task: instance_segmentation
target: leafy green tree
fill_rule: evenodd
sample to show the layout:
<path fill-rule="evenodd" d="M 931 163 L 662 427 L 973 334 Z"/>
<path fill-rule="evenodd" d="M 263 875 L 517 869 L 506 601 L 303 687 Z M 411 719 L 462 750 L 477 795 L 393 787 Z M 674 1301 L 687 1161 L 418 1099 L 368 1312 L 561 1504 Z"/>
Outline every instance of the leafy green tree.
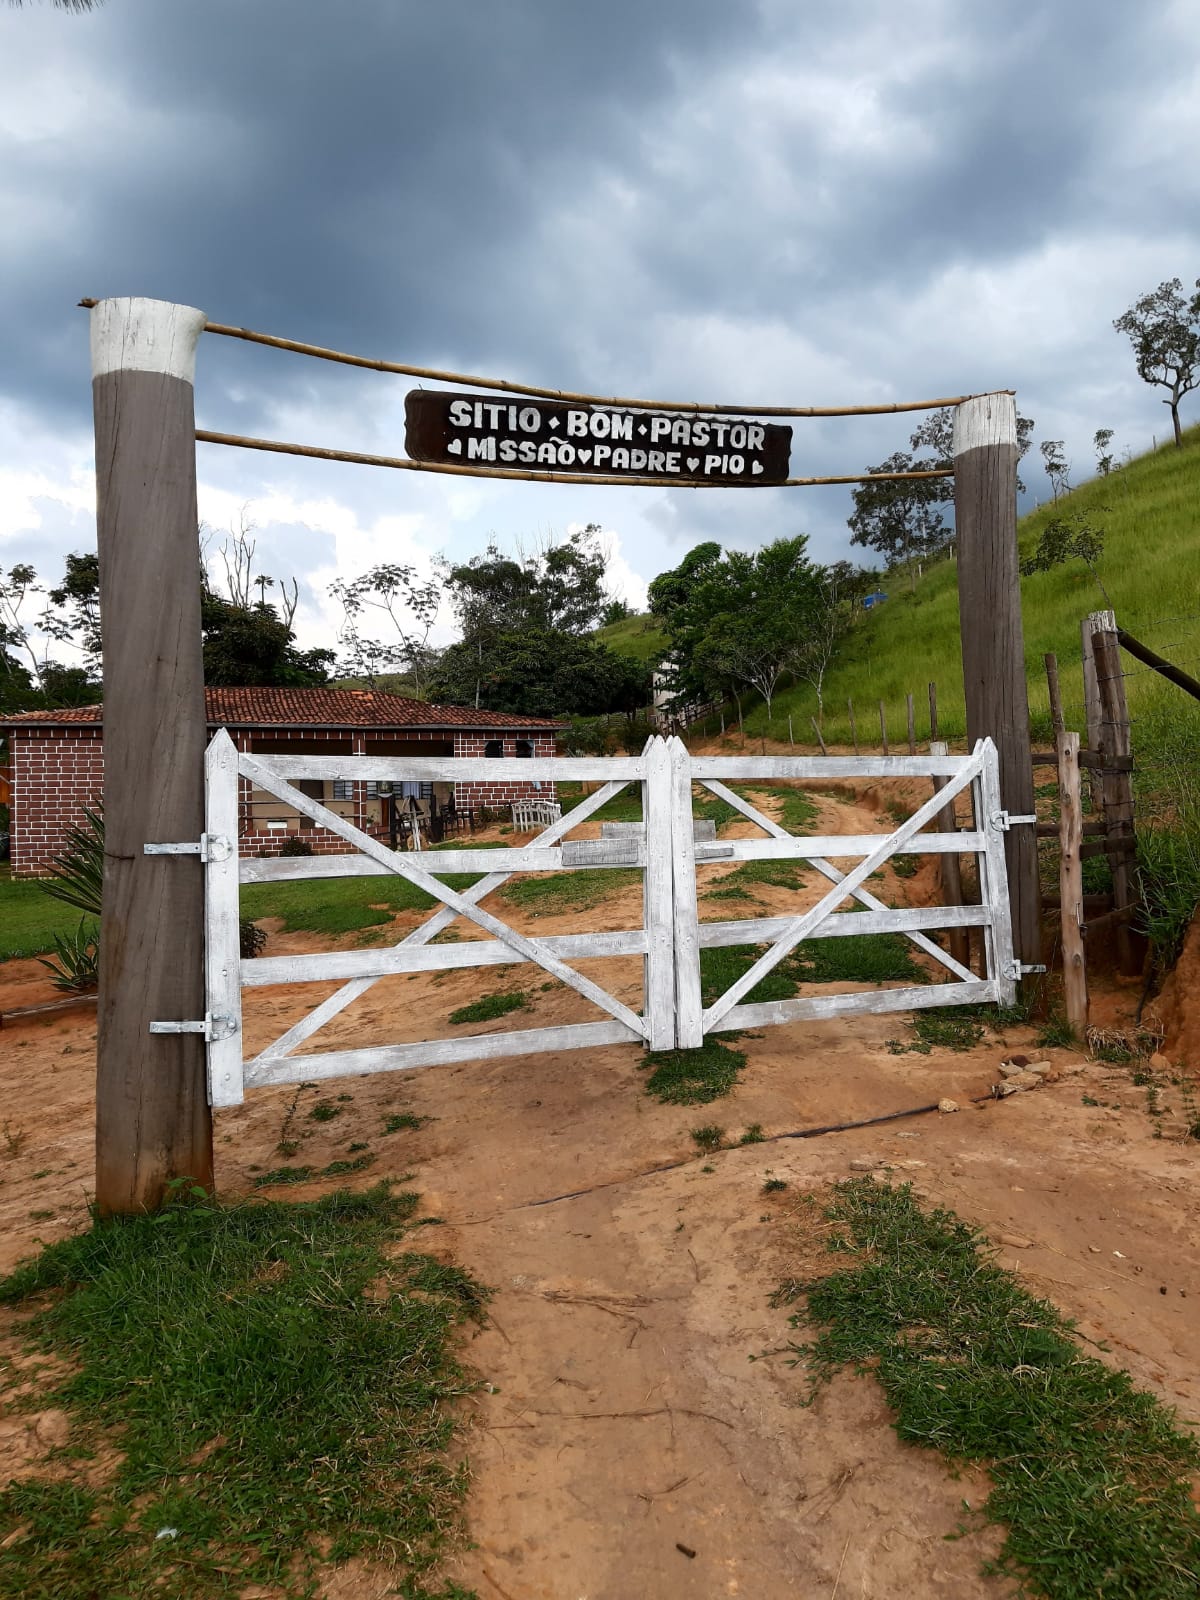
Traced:
<path fill-rule="evenodd" d="M 949 499 L 946 486 L 951 480 L 942 478 L 906 479 L 872 478 L 857 485 L 851 493 L 855 509 L 848 520 L 853 543 L 873 550 L 891 566 L 905 565 L 909 572 L 911 584 L 915 592 L 915 562 L 947 548 L 952 536 L 942 511 Z M 867 469 L 869 473 L 903 473 L 926 470 L 940 464 L 933 460 L 916 459 L 904 452 L 896 452 L 881 464 Z"/>
<path fill-rule="evenodd" d="M 732 551 L 699 557 L 684 581 L 682 598 L 671 597 L 665 620 L 671 650 L 666 669 L 668 684 L 679 701 L 732 693 L 740 706 L 740 695 L 747 687 L 758 692 L 767 704 L 768 717 L 778 684 L 802 651 L 819 598 L 821 570 L 806 557 L 807 537 L 777 540 L 752 553 Z"/>
<path fill-rule="evenodd" d="M 337 580 L 328 590 L 343 606 L 344 619 L 339 636 L 344 652 L 343 673 L 374 683 L 381 671 L 400 670 L 411 675 L 418 699 L 423 697 L 428 675 L 436 656 L 428 641 L 440 604 L 440 587 L 437 581 L 422 579 L 411 565 L 382 562 L 353 580 Z M 365 630 L 370 615 L 385 619 L 385 638 L 377 638 Z"/>
<path fill-rule="evenodd" d="M 709 541 L 693 547 L 678 566 L 659 575 L 649 585 L 648 595 L 650 612 L 665 622 L 675 609 L 689 600 L 694 589 L 718 568 L 722 559 L 722 550 L 718 543 Z"/>
<path fill-rule="evenodd" d="M 317 686 L 327 683 L 335 652 L 325 649 L 298 651 L 291 629 L 270 604 L 263 602 L 244 608 L 208 591 L 203 595 L 201 611 L 205 684 L 212 686 Z"/>
<path fill-rule="evenodd" d="M 1162 282 L 1156 290 L 1141 297 L 1113 323 L 1114 329 L 1129 336 L 1138 374 L 1148 385 L 1166 387 L 1170 396 L 1164 401 L 1170 408 L 1176 446 L 1182 447 L 1182 434 L 1178 408 L 1182 398 L 1200 383 L 1200 279 L 1190 300 L 1185 298 L 1181 279 L 1176 278 Z"/>
<path fill-rule="evenodd" d="M 630 718 L 650 700 L 649 668 L 599 642 L 561 630 L 537 627 L 500 631 L 488 639 L 486 658 L 480 655 L 475 641 L 466 638 L 446 648 L 438 661 L 430 687 L 431 696 L 440 703 L 474 705 L 478 708 L 532 716 L 576 715 L 584 717 L 619 711 Z"/>

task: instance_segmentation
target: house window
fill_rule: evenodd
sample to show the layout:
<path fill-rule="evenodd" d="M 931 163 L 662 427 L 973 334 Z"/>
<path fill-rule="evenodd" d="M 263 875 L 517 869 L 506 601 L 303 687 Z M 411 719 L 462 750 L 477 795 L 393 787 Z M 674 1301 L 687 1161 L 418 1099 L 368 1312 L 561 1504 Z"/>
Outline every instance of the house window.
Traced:
<path fill-rule="evenodd" d="M 484 754 L 485 758 L 501 758 L 503 754 L 503 747 L 502 740 L 496 739 L 486 741 L 484 748 Z"/>
<path fill-rule="evenodd" d="M 332 799 L 337 800 L 352 800 L 354 796 L 354 780 L 332 780 Z M 374 800 L 378 798 L 377 789 L 377 784 L 373 782 L 366 782 L 365 787 L 365 799 Z"/>
<path fill-rule="evenodd" d="M 517 739 L 515 747 L 515 754 L 517 758 L 532 758 L 533 754 L 533 746 L 532 742 L 526 739 Z"/>

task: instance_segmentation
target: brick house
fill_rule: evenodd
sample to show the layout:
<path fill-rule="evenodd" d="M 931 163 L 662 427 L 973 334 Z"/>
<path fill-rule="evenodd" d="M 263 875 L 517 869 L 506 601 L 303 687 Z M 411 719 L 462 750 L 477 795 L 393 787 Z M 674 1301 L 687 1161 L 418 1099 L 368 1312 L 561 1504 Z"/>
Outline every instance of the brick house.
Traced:
<path fill-rule="evenodd" d="M 439 706 L 376 691 L 327 688 L 206 688 L 208 732 L 226 728 L 240 751 L 267 754 L 314 755 L 553 757 L 559 722 L 461 707 Z M 46 873 L 68 827 L 81 819 L 82 808 L 100 799 L 103 776 L 103 707 L 92 706 L 8 714 L 0 722 L 9 744 L 12 870 L 15 876 Z M 345 853 L 346 843 L 242 779 L 240 849 L 244 855 L 278 855 L 288 834 L 301 833 L 316 853 Z M 407 809 L 498 807 L 525 796 L 556 797 L 553 782 L 405 783 L 402 802 Z M 298 787 L 368 832 L 381 836 L 386 832 L 386 805 L 372 784 L 315 779 Z"/>

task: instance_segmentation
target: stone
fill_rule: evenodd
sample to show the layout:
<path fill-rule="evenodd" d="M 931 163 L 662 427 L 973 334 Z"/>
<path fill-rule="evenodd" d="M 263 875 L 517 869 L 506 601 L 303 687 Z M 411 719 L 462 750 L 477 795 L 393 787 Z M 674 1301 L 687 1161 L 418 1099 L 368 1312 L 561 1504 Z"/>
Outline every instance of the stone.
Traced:
<path fill-rule="evenodd" d="M 998 1243 L 1008 1248 L 1021 1249 L 1033 1248 L 1033 1241 L 1021 1235 L 1009 1233 L 1003 1233 L 998 1236 Z"/>
<path fill-rule="evenodd" d="M 857 1158 L 852 1158 L 849 1162 L 849 1169 L 852 1171 L 863 1172 L 870 1172 L 877 1166 L 877 1162 L 873 1159 L 861 1157 Z"/>
<path fill-rule="evenodd" d="M 1034 1073 L 1041 1077 L 1045 1076 L 1054 1070 L 1053 1065 L 1049 1060 L 1042 1059 L 1028 1063 L 1026 1070 Z"/>
<path fill-rule="evenodd" d="M 946 1098 L 942 1098 L 938 1103 L 938 1108 L 939 1113 L 947 1114 L 957 1112 L 959 1109 L 958 1103 L 952 1099 Z"/>
<path fill-rule="evenodd" d="M 1026 1071 L 1026 1066 L 1023 1060 L 1021 1063 L 1011 1062 L 1002 1062 L 999 1069 L 1002 1075 L 1006 1078 L 1011 1078 L 1019 1076 Z"/>
<path fill-rule="evenodd" d="M 1010 1094 L 1021 1091 L 1035 1089 L 1041 1086 L 1042 1080 L 1040 1076 L 1031 1072 L 1021 1071 L 1009 1077 L 999 1086 L 1002 1094 Z"/>
<path fill-rule="evenodd" d="M 61 1410 L 47 1410 L 39 1415 L 33 1425 L 34 1432 L 40 1443 L 50 1448 L 60 1447 L 66 1444 L 70 1431 L 70 1420 L 67 1413 Z"/>
<path fill-rule="evenodd" d="M 1153 1071 L 1160 1072 L 1171 1072 L 1171 1062 L 1159 1051 L 1155 1051 L 1150 1057 L 1149 1062 L 1149 1066 Z"/>

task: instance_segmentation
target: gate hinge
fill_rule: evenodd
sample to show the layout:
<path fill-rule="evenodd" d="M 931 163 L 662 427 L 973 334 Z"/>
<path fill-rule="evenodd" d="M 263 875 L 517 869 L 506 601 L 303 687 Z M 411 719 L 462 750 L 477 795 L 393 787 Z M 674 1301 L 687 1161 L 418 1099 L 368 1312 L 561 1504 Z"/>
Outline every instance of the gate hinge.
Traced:
<path fill-rule="evenodd" d="M 232 843 L 226 836 L 203 833 L 199 841 L 149 843 L 143 844 L 144 855 L 198 855 L 202 863 L 227 861 L 232 853 Z"/>
<path fill-rule="evenodd" d="M 1013 815 L 1002 809 L 993 814 L 989 820 L 993 829 L 997 831 L 1009 831 L 1013 826 L 1035 824 L 1038 820 L 1036 814 L 1020 815 Z"/>
<path fill-rule="evenodd" d="M 1044 974 L 1047 970 L 1046 964 L 1023 964 L 1019 959 L 1013 958 L 1004 966 L 1004 977 L 1014 980 L 1020 980 L 1023 976 L 1035 974 Z"/>
<path fill-rule="evenodd" d="M 190 1033 L 202 1034 L 206 1042 L 218 1042 L 232 1037 L 237 1031 L 237 1024 L 234 1018 L 223 1016 L 214 1017 L 207 1011 L 203 1020 L 161 1021 L 150 1021 L 149 1032 L 155 1035 L 172 1035 Z"/>

